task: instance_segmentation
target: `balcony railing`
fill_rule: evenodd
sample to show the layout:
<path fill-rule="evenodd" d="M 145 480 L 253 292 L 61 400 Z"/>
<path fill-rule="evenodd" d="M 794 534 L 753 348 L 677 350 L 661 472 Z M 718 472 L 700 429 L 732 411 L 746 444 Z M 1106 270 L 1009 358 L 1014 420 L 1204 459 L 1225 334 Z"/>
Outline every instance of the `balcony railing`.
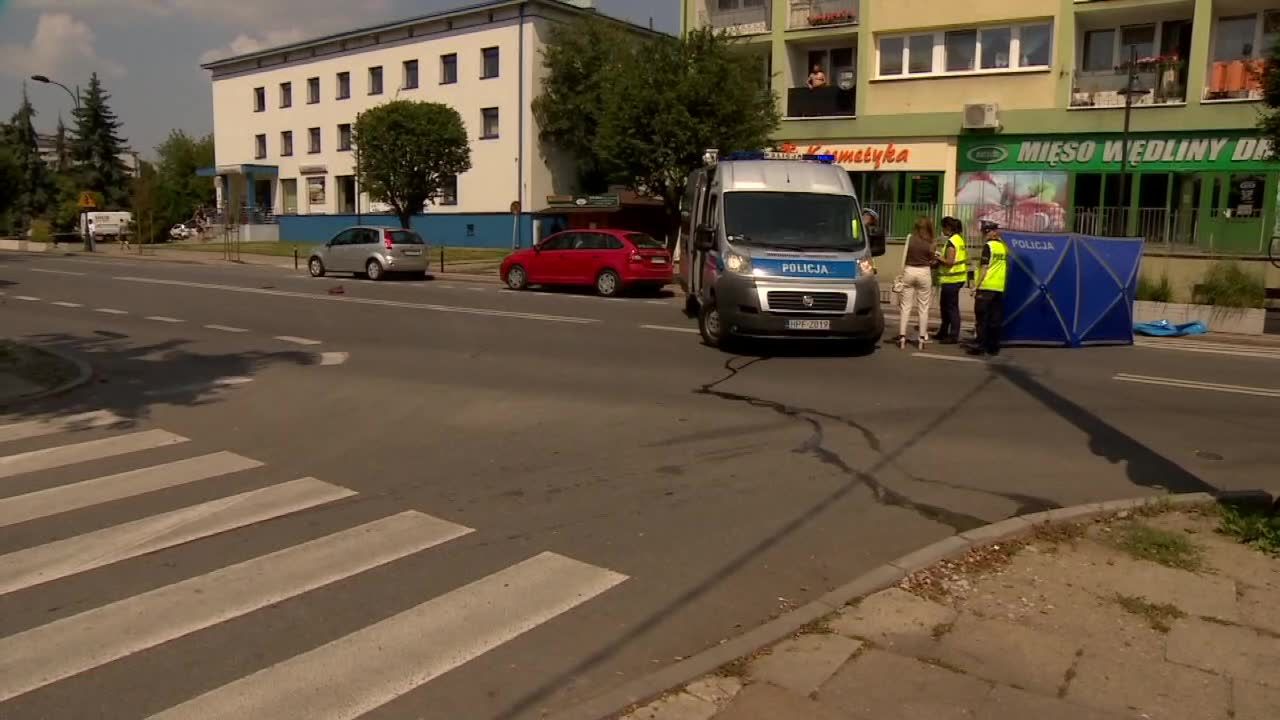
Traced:
<path fill-rule="evenodd" d="M 1204 100 L 1261 100 L 1263 95 L 1262 78 L 1266 62 L 1259 60 L 1235 60 L 1215 62 L 1210 65 L 1206 78 Z"/>
<path fill-rule="evenodd" d="M 790 0 L 790 11 L 788 21 L 788 30 L 817 28 L 857 24 L 859 17 L 859 0 Z"/>
<path fill-rule="evenodd" d="M 834 117 L 853 117 L 855 113 L 855 89 L 844 90 L 836 86 L 827 86 L 811 89 L 806 87 L 789 88 L 787 98 L 787 118 Z"/>
<path fill-rule="evenodd" d="M 1131 102 L 1136 106 L 1182 104 L 1186 102 L 1186 90 L 1184 69 L 1179 62 L 1140 65 L 1134 83 L 1135 90 L 1144 91 L 1134 95 Z M 1128 82 L 1128 71 L 1124 67 L 1112 70 L 1098 71 L 1075 71 L 1070 107 L 1122 107 L 1126 104 L 1124 90 Z"/>
<path fill-rule="evenodd" d="M 707 0 L 707 9 L 698 11 L 700 26 L 723 31 L 731 35 L 746 35 L 766 33 L 770 31 L 770 2 L 764 2 L 757 6 L 739 7 L 732 9 L 719 9 L 718 0 Z"/>

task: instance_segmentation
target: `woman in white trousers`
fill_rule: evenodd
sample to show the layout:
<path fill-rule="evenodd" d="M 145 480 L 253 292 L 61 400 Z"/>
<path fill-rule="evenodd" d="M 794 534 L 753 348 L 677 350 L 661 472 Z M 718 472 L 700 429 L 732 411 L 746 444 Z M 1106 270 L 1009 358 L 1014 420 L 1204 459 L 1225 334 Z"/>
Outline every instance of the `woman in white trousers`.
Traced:
<path fill-rule="evenodd" d="M 903 274 L 903 288 L 900 301 L 899 334 L 896 341 L 900 349 L 905 349 L 907 342 L 907 331 L 913 307 L 918 317 L 918 331 L 916 343 L 918 349 L 923 349 L 928 339 L 929 312 L 932 296 L 932 265 L 936 262 L 934 225 L 930 219 L 922 216 L 916 222 L 907 242 Z"/>

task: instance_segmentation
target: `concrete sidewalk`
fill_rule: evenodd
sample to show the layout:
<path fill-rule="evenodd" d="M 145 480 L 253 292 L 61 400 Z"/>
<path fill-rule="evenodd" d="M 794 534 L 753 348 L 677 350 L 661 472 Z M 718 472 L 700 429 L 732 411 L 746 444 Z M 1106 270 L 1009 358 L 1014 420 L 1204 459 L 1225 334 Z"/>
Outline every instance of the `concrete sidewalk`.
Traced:
<path fill-rule="evenodd" d="M 1217 533 L 1217 509 L 1169 512 L 1153 517 L 1125 513 L 1090 525 L 1043 526 L 1028 539 L 975 549 L 959 560 L 946 561 L 908 577 L 898 586 L 864 598 L 776 646 L 723 667 L 719 672 L 626 716 L 627 720 L 941 720 L 968 718 L 983 720 L 1121 720 L 1273 720 L 1280 717 L 1280 560 Z"/>

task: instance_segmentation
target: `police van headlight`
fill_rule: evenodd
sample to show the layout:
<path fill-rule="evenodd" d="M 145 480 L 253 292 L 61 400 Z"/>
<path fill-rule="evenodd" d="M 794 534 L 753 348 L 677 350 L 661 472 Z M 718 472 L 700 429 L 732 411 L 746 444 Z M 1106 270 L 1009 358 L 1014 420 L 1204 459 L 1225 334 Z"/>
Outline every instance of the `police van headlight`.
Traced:
<path fill-rule="evenodd" d="M 859 269 L 861 275 L 869 275 L 877 273 L 873 260 L 869 258 L 861 258 L 859 261 Z"/>
<path fill-rule="evenodd" d="M 732 251 L 727 251 L 724 256 L 724 264 L 726 269 L 731 272 L 737 274 L 750 274 L 752 270 L 752 265 L 749 257 Z"/>

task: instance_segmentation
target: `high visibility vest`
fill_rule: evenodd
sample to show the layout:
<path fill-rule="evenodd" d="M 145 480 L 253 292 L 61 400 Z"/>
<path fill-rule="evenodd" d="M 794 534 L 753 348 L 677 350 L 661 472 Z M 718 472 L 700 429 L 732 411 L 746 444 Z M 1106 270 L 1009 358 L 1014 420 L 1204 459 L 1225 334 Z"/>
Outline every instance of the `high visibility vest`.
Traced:
<path fill-rule="evenodd" d="M 1007 261 L 1008 255 L 1006 246 L 1002 241 L 987 241 L 986 245 L 990 252 L 990 259 L 985 276 L 978 289 L 987 291 L 1004 292 L 1006 287 L 1007 269 Z"/>
<path fill-rule="evenodd" d="M 939 266 L 939 280 L 941 284 L 962 284 L 967 281 L 968 273 L 968 258 L 966 244 L 964 238 L 958 234 L 954 234 L 948 239 L 948 244 L 955 247 L 955 264 L 949 267 L 945 266 Z M 945 247 L 942 255 L 945 259 Z"/>

